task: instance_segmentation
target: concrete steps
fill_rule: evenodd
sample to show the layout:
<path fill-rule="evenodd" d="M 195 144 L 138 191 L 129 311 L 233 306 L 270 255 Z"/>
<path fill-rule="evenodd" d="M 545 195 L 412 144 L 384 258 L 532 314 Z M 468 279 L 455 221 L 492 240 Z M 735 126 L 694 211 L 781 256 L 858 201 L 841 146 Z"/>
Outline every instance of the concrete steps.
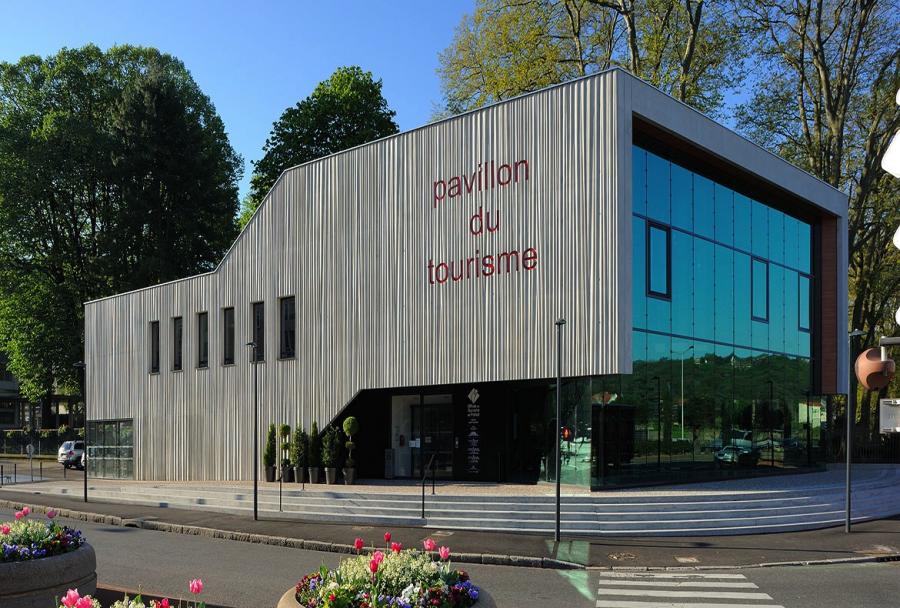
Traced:
<path fill-rule="evenodd" d="M 561 497 L 562 531 L 576 535 L 671 536 L 742 534 L 803 530 L 840 525 L 844 520 L 844 488 L 837 482 L 803 484 L 805 475 L 798 475 L 795 484 L 783 483 L 785 489 L 742 489 L 715 484 L 662 491 L 607 493 Z M 283 491 L 281 513 L 277 491 L 267 487 L 260 490 L 260 508 L 267 517 L 326 522 L 379 525 L 424 525 L 432 528 L 545 533 L 552 532 L 555 524 L 555 495 L 506 496 L 426 494 L 424 520 L 421 516 L 421 495 L 406 493 L 388 493 L 318 489 L 306 491 L 289 487 Z M 244 514 L 252 512 L 252 491 L 242 487 L 139 483 L 112 484 L 101 481 L 91 485 L 91 497 L 106 502 L 195 509 Z M 900 468 L 867 476 L 854 485 L 854 519 L 863 520 L 900 514 Z M 81 488 L 52 487 L 49 493 L 80 495 Z M 757 479 L 752 485 L 761 486 Z"/>

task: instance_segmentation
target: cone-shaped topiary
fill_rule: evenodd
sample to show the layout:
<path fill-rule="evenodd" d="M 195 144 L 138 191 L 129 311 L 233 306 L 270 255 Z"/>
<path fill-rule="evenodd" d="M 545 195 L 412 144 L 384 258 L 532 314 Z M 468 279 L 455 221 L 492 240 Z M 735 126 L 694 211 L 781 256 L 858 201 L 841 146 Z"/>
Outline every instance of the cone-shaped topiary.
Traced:
<path fill-rule="evenodd" d="M 308 445 L 309 439 L 307 434 L 304 429 L 298 427 L 294 434 L 294 438 L 292 444 L 292 453 L 291 458 L 293 466 L 302 468 L 307 466 L 308 452 Z"/>
<path fill-rule="evenodd" d="M 263 464 L 267 467 L 275 467 L 276 449 L 276 429 L 275 424 L 270 424 L 267 436 L 266 443 L 263 455 Z"/>
<path fill-rule="evenodd" d="M 309 436 L 308 465 L 310 467 L 318 467 L 322 466 L 321 437 L 318 430 L 318 424 L 314 421 L 311 428 Z"/>

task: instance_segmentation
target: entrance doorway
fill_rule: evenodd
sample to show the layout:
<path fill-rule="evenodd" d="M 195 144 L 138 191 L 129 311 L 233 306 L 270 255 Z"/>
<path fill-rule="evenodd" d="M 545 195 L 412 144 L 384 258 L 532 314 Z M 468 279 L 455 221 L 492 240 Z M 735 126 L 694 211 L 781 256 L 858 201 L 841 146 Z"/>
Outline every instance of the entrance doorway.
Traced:
<path fill-rule="evenodd" d="M 413 474 L 419 477 L 423 476 L 431 458 L 434 454 L 435 477 L 448 479 L 453 477 L 454 428 L 453 423 L 453 399 L 451 394 L 440 394 L 438 395 L 422 395 L 419 403 L 411 405 L 411 446 Z"/>

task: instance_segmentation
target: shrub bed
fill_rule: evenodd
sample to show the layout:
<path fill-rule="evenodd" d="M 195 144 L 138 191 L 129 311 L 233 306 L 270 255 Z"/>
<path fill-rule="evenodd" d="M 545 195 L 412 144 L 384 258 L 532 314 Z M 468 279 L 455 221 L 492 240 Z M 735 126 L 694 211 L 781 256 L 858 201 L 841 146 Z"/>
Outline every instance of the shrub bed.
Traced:
<path fill-rule="evenodd" d="M 466 608 L 476 603 L 479 596 L 479 589 L 472 584 L 467 573 L 451 567 L 449 548 L 442 547 L 435 553 L 436 545 L 431 538 L 423 542 L 425 551 L 403 550 L 399 543 L 390 543 L 390 534 L 385 534 L 385 542 L 390 544 L 387 550 L 363 553 L 364 540 L 357 538 L 355 542 L 357 555 L 343 560 L 336 569 L 331 570 L 324 566 L 302 578 L 296 585 L 294 597 L 303 608 L 415 608 L 421 607 L 440 608 Z"/>
<path fill-rule="evenodd" d="M 44 521 L 29 519 L 30 507 L 25 507 L 15 513 L 15 521 L 0 524 L 0 562 L 15 562 L 31 560 L 60 555 L 78 549 L 84 542 L 81 532 L 66 526 L 61 526 L 53 521 L 56 513 L 52 510 L 47 513 L 48 519 Z"/>

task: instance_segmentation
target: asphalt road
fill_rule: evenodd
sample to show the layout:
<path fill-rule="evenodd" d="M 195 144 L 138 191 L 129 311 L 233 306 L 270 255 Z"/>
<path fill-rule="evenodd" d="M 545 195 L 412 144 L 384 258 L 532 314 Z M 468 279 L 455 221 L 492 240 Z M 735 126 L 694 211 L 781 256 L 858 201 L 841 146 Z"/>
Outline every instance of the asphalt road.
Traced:
<path fill-rule="evenodd" d="M 330 566 L 336 566 L 342 555 L 137 529 L 63 520 L 67 524 L 81 529 L 98 554 L 98 583 L 177 598 L 188 596 L 187 583 L 192 577 L 204 580 L 204 600 L 223 606 L 274 607 L 282 594 L 304 574 L 316 569 L 323 563 Z M 587 608 L 594 606 L 591 578 L 595 575 L 586 571 L 565 571 L 466 564 L 462 566 L 483 591 L 478 606 L 482 608 L 532 606 Z M 12 511 L 0 509 L 0 522 L 12 519 Z"/>

